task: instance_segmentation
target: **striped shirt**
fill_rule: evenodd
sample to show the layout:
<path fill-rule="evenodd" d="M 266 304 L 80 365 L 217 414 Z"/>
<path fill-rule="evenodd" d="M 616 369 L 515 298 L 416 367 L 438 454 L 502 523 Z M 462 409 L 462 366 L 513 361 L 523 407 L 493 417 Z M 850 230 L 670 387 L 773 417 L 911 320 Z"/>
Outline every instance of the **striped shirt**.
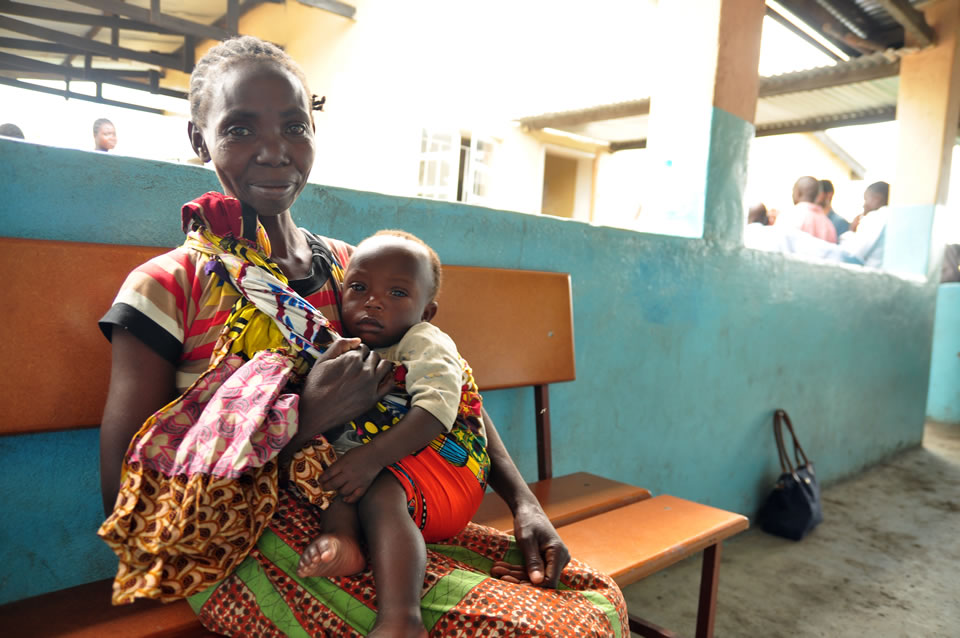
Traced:
<path fill-rule="evenodd" d="M 240 295 L 231 284 L 209 274 L 207 267 L 212 257 L 182 246 L 154 258 L 132 271 L 126 279 L 109 310 L 99 322 L 100 328 L 109 340 L 114 325 L 125 328 L 156 352 L 176 366 L 176 387 L 178 392 L 184 392 L 207 367 L 216 342 L 234 304 Z M 303 230 L 314 253 L 312 270 L 306 278 L 289 282 L 290 286 L 305 298 L 329 320 L 334 331 L 341 332 L 338 302 L 340 281 L 331 275 L 324 256 L 331 256 L 337 265 L 345 267 L 353 250 L 352 246 L 340 241 L 317 236 Z M 338 267 L 333 272 L 343 273 Z"/>

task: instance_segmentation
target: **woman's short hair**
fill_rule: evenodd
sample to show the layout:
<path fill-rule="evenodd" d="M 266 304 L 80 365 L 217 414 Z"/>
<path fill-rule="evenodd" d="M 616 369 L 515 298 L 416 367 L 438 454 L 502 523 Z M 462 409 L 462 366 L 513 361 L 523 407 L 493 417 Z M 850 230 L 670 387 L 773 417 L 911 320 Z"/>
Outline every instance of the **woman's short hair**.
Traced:
<path fill-rule="evenodd" d="M 207 98 L 209 86 L 222 71 L 232 65 L 247 61 L 265 60 L 274 62 L 289 71 L 300 80 L 308 97 L 310 93 L 306 77 L 299 65 L 289 55 L 276 45 L 252 36 L 245 35 L 228 39 L 210 49 L 196 64 L 190 79 L 189 98 L 191 119 L 195 125 L 201 126 L 205 124 L 208 102 Z"/>

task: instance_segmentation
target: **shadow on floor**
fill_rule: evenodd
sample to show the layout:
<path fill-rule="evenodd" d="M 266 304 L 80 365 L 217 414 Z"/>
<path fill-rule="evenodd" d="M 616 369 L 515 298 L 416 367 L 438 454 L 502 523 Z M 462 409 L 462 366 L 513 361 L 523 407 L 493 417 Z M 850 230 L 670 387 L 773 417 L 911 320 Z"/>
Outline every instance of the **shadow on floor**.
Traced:
<path fill-rule="evenodd" d="M 960 634 L 960 426 L 927 423 L 922 447 L 907 451 L 848 480 L 823 490 L 824 522 L 800 543 L 773 537 L 755 528 L 723 544 L 715 638 L 900 637 L 932 637 L 957 638 Z M 639 615 L 688 637 L 694 635 L 700 561 L 698 556 L 623 589 L 629 609 Z"/>

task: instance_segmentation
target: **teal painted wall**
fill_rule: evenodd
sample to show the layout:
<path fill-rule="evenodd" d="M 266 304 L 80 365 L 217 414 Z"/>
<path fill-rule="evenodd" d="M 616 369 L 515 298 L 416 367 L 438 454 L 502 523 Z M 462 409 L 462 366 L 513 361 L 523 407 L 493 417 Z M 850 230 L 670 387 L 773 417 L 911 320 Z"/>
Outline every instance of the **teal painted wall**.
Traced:
<path fill-rule="evenodd" d="M 315 231 L 354 242 L 383 227 L 400 227 L 424 237 L 447 263 L 567 272 L 572 276 L 578 380 L 551 388 L 555 473 L 584 470 L 751 515 L 778 474 L 770 421 L 775 407 L 788 410 L 823 481 L 830 483 L 921 441 L 927 391 L 936 286 L 851 267 L 806 263 L 782 256 L 743 249 L 738 242 L 656 236 L 544 217 L 310 185 L 294 209 L 298 223 Z M 4 236 L 171 246 L 180 243 L 179 205 L 216 185 L 211 170 L 0 140 L 0 219 Z M 0 497 L 4 506 L 0 535 L 4 569 L 0 575 L 0 602 L 112 575 L 113 557 L 93 534 L 100 521 L 96 431 L 0 437 Z M 536 475 L 531 391 L 488 392 L 486 404 L 526 478 Z M 83 264 L 64 264 L 65 278 Z M 54 290 L 65 282 L 37 282 Z M 715 185 L 714 197 L 723 198 L 723 184 Z"/>
<path fill-rule="evenodd" d="M 960 332 L 957 328 L 960 324 L 960 283 L 946 283 L 939 285 L 933 338 L 929 388 L 926 413 L 929 418 L 943 422 L 960 424 Z"/>

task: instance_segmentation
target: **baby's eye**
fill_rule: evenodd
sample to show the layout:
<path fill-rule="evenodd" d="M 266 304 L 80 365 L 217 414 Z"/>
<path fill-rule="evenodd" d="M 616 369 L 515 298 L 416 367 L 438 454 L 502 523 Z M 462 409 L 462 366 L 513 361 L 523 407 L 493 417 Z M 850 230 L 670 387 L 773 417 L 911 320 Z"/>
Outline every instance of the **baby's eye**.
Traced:
<path fill-rule="evenodd" d="M 365 286 L 361 283 L 357 282 L 352 283 L 348 284 L 348 289 L 358 292 L 362 292 L 365 290 Z"/>
<path fill-rule="evenodd" d="M 408 296 L 406 291 L 399 289 L 394 289 L 389 293 L 393 296 L 400 297 L 404 297 Z"/>

